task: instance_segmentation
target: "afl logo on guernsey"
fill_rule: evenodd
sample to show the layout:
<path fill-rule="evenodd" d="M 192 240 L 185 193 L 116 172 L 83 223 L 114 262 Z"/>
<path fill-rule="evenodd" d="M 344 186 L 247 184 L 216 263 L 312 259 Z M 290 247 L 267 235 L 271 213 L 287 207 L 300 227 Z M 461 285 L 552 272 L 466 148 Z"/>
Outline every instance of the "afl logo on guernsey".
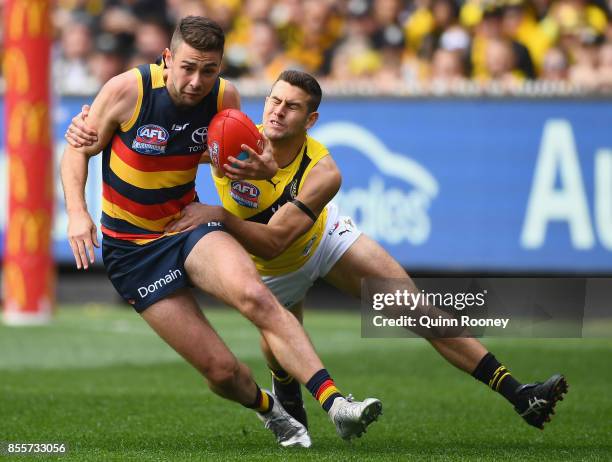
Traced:
<path fill-rule="evenodd" d="M 147 124 L 149 125 L 142 126 L 138 128 L 136 137 L 132 144 L 132 149 L 143 154 L 160 154 L 165 152 L 169 136 L 168 131 L 163 127 L 153 124 Z"/>
<path fill-rule="evenodd" d="M 258 208 L 258 198 L 260 194 L 260 190 L 254 185 L 245 181 L 232 181 L 231 183 L 230 196 L 240 205 L 250 208 Z"/>

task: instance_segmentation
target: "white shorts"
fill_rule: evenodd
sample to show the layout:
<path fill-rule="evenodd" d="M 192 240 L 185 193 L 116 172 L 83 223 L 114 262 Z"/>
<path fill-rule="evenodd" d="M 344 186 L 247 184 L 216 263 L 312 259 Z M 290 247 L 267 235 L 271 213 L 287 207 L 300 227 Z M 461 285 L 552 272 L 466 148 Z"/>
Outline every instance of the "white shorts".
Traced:
<path fill-rule="evenodd" d="M 265 276 L 261 279 L 273 293 L 284 307 L 290 307 L 304 299 L 308 290 L 318 278 L 324 277 L 361 234 L 350 217 L 340 216 L 336 205 L 330 203 L 327 207 L 328 211 L 324 234 L 315 252 L 303 266 L 292 272 L 274 276 Z"/>

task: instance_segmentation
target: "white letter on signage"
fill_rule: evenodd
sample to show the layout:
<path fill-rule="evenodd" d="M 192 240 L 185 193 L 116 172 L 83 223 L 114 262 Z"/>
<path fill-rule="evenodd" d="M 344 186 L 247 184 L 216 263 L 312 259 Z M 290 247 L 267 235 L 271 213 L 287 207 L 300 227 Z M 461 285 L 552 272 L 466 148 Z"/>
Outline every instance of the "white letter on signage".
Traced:
<path fill-rule="evenodd" d="M 570 124 L 563 120 L 551 120 L 545 125 L 527 209 L 521 240 L 524 248 L 539 248 L 544 243 L 548 224 L 552 221 L 566 221 L 569 226 L 572 243 L 575 248 L 586 249 L 593 247 L 594 239 L 582 177 L 573 135 Z M 555 179 L 558 173 L 560 180 L 560 189 L 555 189 Z"/>
<path fill-rule="evenodd" d="M 612 251 L 612 150 L 607 150 L 601 149 L 596 152 L 595 163 L 595 220 L 600 241 L 603 247 Z"/>

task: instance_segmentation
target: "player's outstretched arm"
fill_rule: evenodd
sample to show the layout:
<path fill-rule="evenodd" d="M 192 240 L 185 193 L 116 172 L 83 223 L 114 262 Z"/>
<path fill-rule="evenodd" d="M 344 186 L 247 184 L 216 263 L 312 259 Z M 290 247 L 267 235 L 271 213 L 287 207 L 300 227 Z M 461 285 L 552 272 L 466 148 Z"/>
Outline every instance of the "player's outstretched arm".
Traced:
<path fill-rule="evenodd" d="M 136 77 L 133 73 L 125 73 L 110 80 L 100 91 L 93 103 L 88 118 L 88 124 L 98 133 L 97 140 L 88 146 L 75 147 L 70 144 L 66 146 L 61 162 L 60 172 L 68 216 L 68 236 L 70 245 L 74 255 L 77 268 L 88 269 L 89 262 L 94 263 L 94 246 L 99 247 L 96 227 L 88 212 L 84 192 L 88 171 L 88 164 L 89 158 L 99 153 L 109 142 L 114 132 L 121 123 L 130 119 L 135 107 L 138 93 Z"/>
<path fill-rule="evenodd" d="M 194 203 L 187 206 L 183 211 L 181 218 L 168 226 L 167 231 L 179 231 L 192 228 L 210 221 L 222 221 L 230 233 L 244 246 L 247 251 L 264 259 L 271 259 L 276 257 L 286 250 L 295 240 L 309 230 L 315 222 L 309 214 L 293 203 L 288 203 L 282 206 L 272 217 L 268 223 L 264 224 L 243 220 L 220 207 Z M 316 219 L 330 200 L 335 196 L 341 185 L 341 175 L 332 157 L 328 156 L 320 160 L 312 169 L 308 175 L 296 199 L 302 203 L 312 214 Z"/>

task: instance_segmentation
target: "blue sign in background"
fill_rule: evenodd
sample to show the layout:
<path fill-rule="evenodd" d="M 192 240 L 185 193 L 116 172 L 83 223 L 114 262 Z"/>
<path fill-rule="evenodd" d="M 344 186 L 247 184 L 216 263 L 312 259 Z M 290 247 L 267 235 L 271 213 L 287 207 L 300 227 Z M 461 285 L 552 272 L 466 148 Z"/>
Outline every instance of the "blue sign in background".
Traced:
<path fill-rule="evenodd" d="M 343 175 L 343 187 L 337 199 L 342 211 L 352 216 L 364 232 L 377 240 L 406 267 L 415 269 L 592 272 L 612 272 L 612 101 L 548 100 L 421 100 L 327 99 L 320 108 L 321 116 L 311 135 L 327 144 Z M 56 151 L 59 156 L 63 148 L 63 133 L 71 117 L 86 100 L 69 98 L 56 105 L 55 120 Z M 65 236 L 66 221 L 58 184 L 54 251 L 59 261 L 71 261 L 72 257 Z M 92 160 L 87 198 L 93 216 L 100 216 L 99 160 Z M 202 166 L 196 181 L 201 201 L 218 203 L 207 166 Z M 244 99 L 243 109 L 255 122 L 261 119 L 263 100 Z M 6 167 L 0 154 L 0 174 L 5 173 Z M 4 144 L 4 133 L 0 132 L 0 141 Z"/>

